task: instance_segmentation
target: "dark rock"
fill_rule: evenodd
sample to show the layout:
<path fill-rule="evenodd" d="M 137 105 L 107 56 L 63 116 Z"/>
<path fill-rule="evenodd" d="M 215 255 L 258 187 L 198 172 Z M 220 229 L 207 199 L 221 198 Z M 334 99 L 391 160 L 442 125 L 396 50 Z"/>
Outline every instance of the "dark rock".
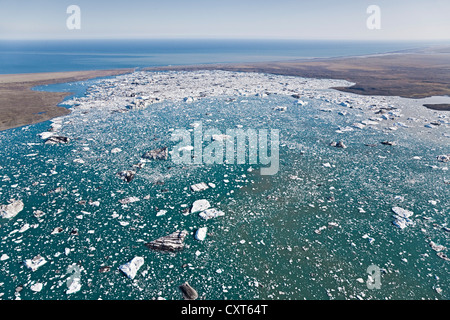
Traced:
<path fill-rule="evenodd" d="M 58 144 L 62 143 L 66 144 L 70 142 L 70 139 L 68 137 L 60 136 L 50 136 L 45 142 L 45 144 Z"/>
<path fill-rule="evenodd" d="M 103 273 L 108 272 L 110 271 L 110 267 L 108 266 L 103 266 L 99 268 L 98 271 L 98 272 Z"/>
<path fill-rule="evenodd" d="M 381 144 L 386 145 L 393 146 L 397 143 L 390 141 L 382 141 Z"/>
<path fill-rule="evenodd" d="M 185 243 L 184 245 L 184 240 L 188 233 L 185 229 L 182 231 L 178 231 L 145 244 L 149 248 L 154 250 L 167 251 L 175 252 L 184 249 Z"/>
<path fill-rule="evenodd" d="M 191 287 L 186 281 L 185 283 L 180 286 L 179 288 L 183 295 L 183 298 L 186 300 L 195 300 L 198 298 L 198 294 L 196 290 Z"/>
<path fill-rule="evenodd" d="M 340 148 L 344 148 L 344 149 L 348 147 L 343 143 L 345 142 L 341 141 L 338 141 L 340 142 L 334 142 L 330 143 L 330 146 Z"/>

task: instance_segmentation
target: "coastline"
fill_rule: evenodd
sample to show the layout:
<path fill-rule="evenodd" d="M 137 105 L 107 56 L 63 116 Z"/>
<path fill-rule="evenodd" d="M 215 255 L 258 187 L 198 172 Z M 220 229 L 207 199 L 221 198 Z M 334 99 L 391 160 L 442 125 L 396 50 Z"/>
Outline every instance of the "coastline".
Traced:
<path fill-rule="evenodd" d="M 31 88 L 42 85 L 69 82 L 81 81 L 101 77 L 118 75 L 132 72 L 134 69 L 117 69 L 113 70 L 101 70 L 62 72 L 19 74 L 0 74 L 0 131 L 46 121 L 56 117 L 68 114 L 71 110 L 57 106 L 65 97 L 72 94 L 71 92 L 53 92 L 33 91 Z"/>
<path fill-rule="evenodd" d="M 363 95 L 369 95 L 398 96 L 406 98 L 418 99 L 435 96 L 450 96 L 450 47 L 440 47 L 436 48 L 426 48 L 409 52 L 395 52 L 376 55 L 330 58 L 321 58 L 309 60 L 304 59 L 287 61 L 246 63 L 208 64 L 154 67 L 142 68 L 146 71 L 176 71 L 219 70 L 243 72 L 254 72 L 322 79 L 339 79 L 346 80 L 355 84 L 349 87 L 337 87 L 332 89 Z M 86 80 L 101 77 L 118 75 L 133 72 L 132 68 L 123 69 L 17 74 L 0 74 L 0 131 L 41 122 L 70 113 L 70 109 L 57 106 L 71 92 L 52 92 L 34 91 L 30 88 L 42 85 Z M 426 108 L 442 111 L 450 111 L 450 104 L 423 104 Z"/>

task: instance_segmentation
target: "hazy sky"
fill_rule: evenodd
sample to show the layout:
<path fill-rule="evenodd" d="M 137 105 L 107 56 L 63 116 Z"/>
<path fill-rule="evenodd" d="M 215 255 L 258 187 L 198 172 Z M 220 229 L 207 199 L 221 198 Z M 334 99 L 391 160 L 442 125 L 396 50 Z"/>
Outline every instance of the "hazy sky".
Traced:
<path fill-rule="evenodd" d="M 0 0 L 0 39 L 46 39 L 53 38 L 62 39 L 85 38 L 255 38 L 310 39 L 412 40 L 429 40 L 450 39 L 450 0 L 351 0 L 228 0 L 147 0 L 143 1 L 133 0 L 122 1 L 112 0 L 107 1 L 99 0 Z M 81 10 L 81 30 L 69 30 L 66 26 L 66 21 L 69 16 L 65 11 L 69 5 L 78 5 Z M 381 30 L 369 30 L 366 25 L 366 21 L 369 16 L 365 11 L 369 5 L 378 5 L 381 10 Z"/>

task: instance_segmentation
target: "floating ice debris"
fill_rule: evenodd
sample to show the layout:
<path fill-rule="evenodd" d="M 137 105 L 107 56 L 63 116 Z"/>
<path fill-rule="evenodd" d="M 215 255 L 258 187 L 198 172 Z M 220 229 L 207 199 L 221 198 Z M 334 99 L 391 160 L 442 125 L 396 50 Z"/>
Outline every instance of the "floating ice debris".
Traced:
<path fill-rule="evenodd" d="M 2 218 L 9 219 L 15 217 L 18 213 L 22 211 L 24 207 L 24 204 L 22 200 L 17 200 L 11 199 L 9 204 L 0 206 L 0 217 Z"/>
<path fill-rule="evenodd" d="M 171 234 L 167 235 L 145 244 L 149 248 L 154 250 L 169 251 L 176 252 L 174 251 L 179 251 L 183 249 L 185 245 L 184 240 L 188 233 L 188 232 L 184 230 L 182 231 L 176 231 Z"/>
<path fill-rule="evenodd" d="M 195 213 L 201 211 L 203 211 L 211 207 L 210 203 L 206 199 L 202 199 L 200 200 L 196 200 L 192 205 L 192 206 L 190 210 L 191 213 Z"/>
<path fill-rule="evenodd" d="M 65 188 L 63 187 L 58 187 L 48 192 L 51 194 L 52 193 L 59 193 L 65 191 Z"/>
<path fill-rule="evenodd" d="M 38 255 L 31 259 L 27 259 L 24 261 L 24 265 L 28 268 L 32 270 L 33 272 L 37 270 L 40 267 L 47 263 L 47 261 L 42 256 Z"/>
<path fill-rule="evenodd" d="M 36 218 L 40 218 L 44 216 L 45 214 L 46 213 L 40 210 L 35 210 L 33 213 L 33 214 Z"/>
<path fill-rule="evenodd" d="M 210 208 L 199 213 L 199 216 L 204 219 L 207 220 L 217 217 L 222 216 L 226 215 L 225 214 L 224 212 L 214 208 Z"/>
<path fill-rule="evenodd" d="M 96 201 L 91 201 L 91 199 L 88 203 L 89 205 L 98 207 L 100 206 L 100 202 L 98 200 Z"/>
<path fill-rule="evenodd" d="M 109 266 L 103 266 L 99 268 L 98 271 L 100 273 L 105 273 L 110 271 L 111 267 Z"/>
<path fill-rule="evenodd" d="M 437 156 L 437 160 L 440 162 L 449 162 L 450 160 L 450 154 L 446 155 L 441 155 Z"/>
<path fill-rule="evenodd" d="M 46 140 L 52 136 L 56 135 L 55 134 L 55 132 L 45 131 L 47 132 L 43 132 L 39 134 L 40 138 L 44 140 Z"/>
<path fill-rule="evenodd" d="M 283 112 L 287 111 L 287 107 L 285 106 L 277 106 L 272 109 L 275 111 Z"/>
<path fill-rule="evenodd" d="M 340 142 L 334 142 L 330 143 L 330 146 L 340 148 L 344 148 L 344 149 L 348 147 L 343 143 L 345 142 L 341 141 L 338 141 Z"/>
<path fill-rule="evenodd" d="M 445 260 L 446 261 L 450 261 L 450 258 L 443 252 L 437 252 L 438 257 L 440 257 L 440 258 Z"/>
<path fill-rule="evenodd" d="M 161 147 L 163 148 L 154 149 L 145 153 L 145 154 L 141 157 L 145 159 L 160 160 L 167 160 L 168 156 L 168 148 L 166 147 Z"/>
<path fill-rule="evenodd" d="M 158 98 L 142 97 L 138 97 L 138 98 L 130 103 L 127 107 L 128 109 L 135 110 L 140 109 L 144 109 L 151 105 L 153 103 L 159 101 L 159 99 Z"/>
<path fill-rule="evenodd" d="M 122 149 L 118 148 L 114 148 L 110 151 L 112 154 L 122 152 Z"/>
<path fill-rule="evenodd" d="M 302 100 L 298 99 L 300 100 L 297 100 L 297 104 L 301 106 L 305 106 L 309 103 Z"/>
<path fill-rule="evenodd" d="M 313 231 L 317 234 L 321 234 L 321 233 L 324 229 L 325 231 L 327 227 L 326 226 L 322 226 L 317 229 Z"/>
<path fill-rule="evenodd" d="M 66 291 L 66 293 L 67 295 L 75 293 L 81 290 L 81 281 L 80 274 L 76 272 L 68 278 L 66 282 L 68 288 Z M 78 270 L 75 268 L 80 268 L 75 264 L 73 264 L 68 268 L 72 268 L 73 271 Z"/>
<path fill-rule="evenodd" d="M 330 163 L 323 163 L 322 166 L 327 168 L 331 168 L 332 167 Z"/>
<path fill-rule="evenodd" d="M 439 245 L 437 244 L 432 241 L 430 241 L 430 243 L 429 243 L 431 248 L 437 252 L 438 252 L 448 249 L 444 246 L 442 245 Z"/>
<path fill-rule="evenodd" d="M 167 212 L 167 210 L 159 210 L 156 215 L 157 216 L 162 216 L 166 214 Z"/>
<path fill-rule="evenodd" d="M 144 263 L 144 258 L 142 257 L 137 256 L 127 263 L 123 265 L 119 266 L 119 270 L 123 272 L 128 278 L 133 280 L 134 279 L 136 275 L 138 270 L 141 268 Z"/>
<path fill-rule="evenodd" d="M 32 285 L 31 284 L 30 289 L 35 292 L 40 292 L 42 290 L 43 286 L 43 284 L 41 283 L 36 283 Z"/>
<path fill-rule="evenodd" d="M 185 97 L 183 100 L 185 101 L 183 102 L 191 103 L 195 101 L 195 98 L 194 98 L 190 96 L 189 97 Z"/>
<path fill-rule="evenodd" d="M 207 227 L 203 227 L 198 229 L 197 230 L 195 234 L 195 239 L 200 240 L 198 241 L 202 241 L 205 240 L 207 232 Z"/>
<path fill-rule="evenodd" d="M 393 124 L 395 126 L 407 128 L 409 128 L 409 126 L 402 122 L 397 122 Z"/>
<path fill-rule="evenodd" d="M 359 129 L 363 129 L 367 126 L 361 123 L 353 123 L 352 126 L 357 128 Z"/>
<path fill-rule="evenodd" d="M 195 184 L 190 186 L 190 189 L 193 191 L 202 191 L 208 189 L 209 187 L 206 183 L 202 182 L 201 183 Z"/>
<path fill-rule="evenodd" d="M 121 199 L 118 201 L 122 204 L 126 204 L 136 202 L 141 200 L 137 197 L 131 196 L 132 197 L 123 198 L 125 199 Z"/>
<path fill-rule="evenodd" d="M 54 234 L 58 234 L 62 232 L 63 232 L 63 228 L 59 227 L 57 227 L 51 232 L 52 236 Z"/>
<path fill-rule="evenodd" d="M 84 164 L 85 162 L 83 159 L 77 158 L 73 160 L 73 162 L 81 164 Z"/>
<path fill-rule="evenodd" d="M 70 139 L 68 137 L 60 136 L 54 136 L 55 135 L 48 137 L 48 138 L 45 142 L 45 144 L 59 144 L 61 143 L 66 144 L 70 142 Z"/>
<path fill-rule="evenodd" d="M 401 229 L 407 228 L 406 227 L 414 224 L 413 221 L 409 219 L 413 214 L 413 212 L 399 207 L 394 207 L 393 206 L 392 211 L 397 214 L 392 216 L 396 219 L 393 222 L 393 224 Z"/>
<path fill-rule="evenodd" d="M 361 237 L 364 239 L 368 239 L 369 243 L 372 244 L 374 244 L 372 243 L 376 240 L 375 239 L 371 237 L 367 234 L 365 234 Z"/>
<path fill-rule="evenodd" d="M 2 254 L 1 258 L 0 256 L 0 261 L 4 261 L 10 258 L 9 257 L 7 254 Z"/>
<path fill-rule="evenodd" d="M 25 223 L 19 230 L 19 231 L 17 232 L 22 233 L 28 230 L 31 226 L 27 223 Z"/>
<path fill-rule="evenodd" d="M 136 171 L 130 170 L 127 170 L 119 172 L 116 174 L 122 179 L 127 182 L 131 182 L 133 179 L 136 173 Z"/>
<path fill-rule="evenodd" d="M 198 294 L 196 290 L 189 285 L 188 282 L 186 282 L 181 285 L 180 286 L 179 288 L 182 293 L 184 299 L 187 300 L 195 300 L 198 298 Z"/>
<path fill-rule="evenodd" d="M 379 123 L 378 121 L 368 120 L 365 120 L 361 121 L 362 124 L 367 125 L 378 125 Z"/>

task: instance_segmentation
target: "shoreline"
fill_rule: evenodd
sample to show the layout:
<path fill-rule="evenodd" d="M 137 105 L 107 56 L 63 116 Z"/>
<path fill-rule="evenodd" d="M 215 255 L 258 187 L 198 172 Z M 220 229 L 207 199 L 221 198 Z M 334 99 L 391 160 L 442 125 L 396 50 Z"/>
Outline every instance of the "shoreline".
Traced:
<path fill-rule="evenodd" d="M 80 81 L 102 77 L 118 75 L 133 72 L 134 69 L 116 69 L 112 70 L 98 70 L 84 71 L 62 72 L 40 73 L 16 74 L 0 75 L 0 131 L 38 123 L 52 119 L 70 113 L 70 109 L 58 106 L 65 97 L 74 93 L 68 92 L 49 92 L 32 90 L 32 88 L 37 86 L 51 84 Z"/>
<path fill-rule="evenodd" d="M 139 68 L 144 71 L 179 71 L 218 70 L 242 72 L 253 72 L 321 79 L 337 79 L 346 80 L 355 84 L 349 87 L 337 87 L 333 89 L 360 95 L 383 96 L 397 96 L 414 99 L 418 99 L 436 96 L 450 96 L 450 47 L 440 47 L 436 48 L 424 48 L 401 53 L 397 52 L 374 55 L 314 59 L 308 60 L 302 59 L 274 62 L 207 64 Z M 112 76 L 134 72 L 133 68 L 123 69 L 60 72 L 17 74 L 0 74 L 0 131 L 41 122 L 70 113 L 69 109 L 57 105 L 72 92 L 55 92 L 35 91 L 30 88 L 42 85 L 79 81 L 108 76 Z M 435 104 L 426 103 L 422 105 L 429 109 L 443 111 L 450 111 L 450 104 L 445 103 Z"/>

